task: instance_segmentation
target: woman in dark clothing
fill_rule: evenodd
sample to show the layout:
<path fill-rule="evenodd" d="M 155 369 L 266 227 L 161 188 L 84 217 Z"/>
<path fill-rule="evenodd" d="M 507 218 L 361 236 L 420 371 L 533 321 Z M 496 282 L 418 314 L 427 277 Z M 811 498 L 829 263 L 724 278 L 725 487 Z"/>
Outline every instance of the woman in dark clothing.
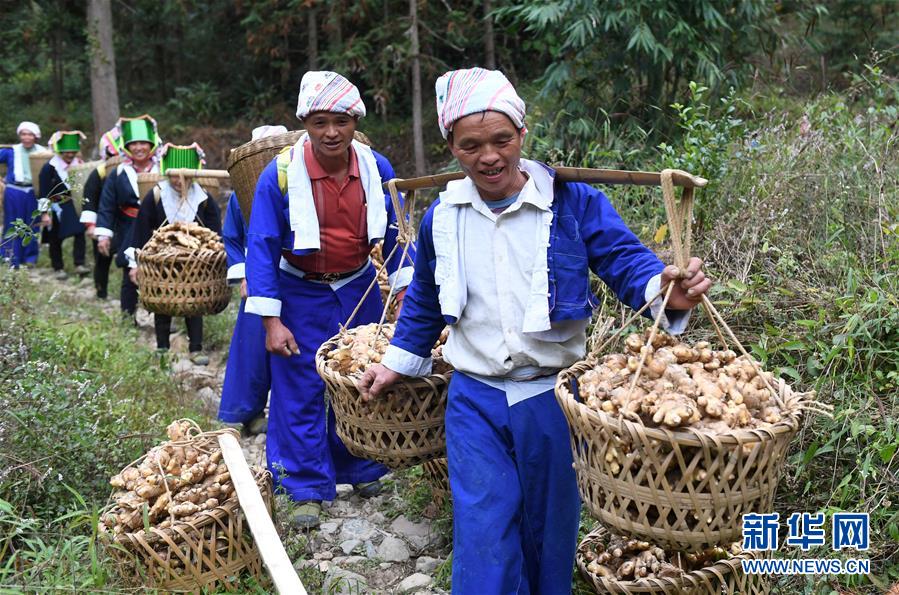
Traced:
<path fill-rule="evenodd" d="M 121 151 L 121 141 L 118 126 L 103 134 L 99 143 L 100 158 L 104 160 L 89 175 L 84 185 L 84 201 L 80 221 L 86 227 L 86 236 L 92 239 L 94 264 L 93 271 L 94 285 L 99 299 L 106 299 L 108 292 L 108 285 L 109 271 L 113 257 L 104 255 L 98 250 L 98 241 L 94 236 L 94 232 L 103 184 L 108 174 L 119 162 L 109 161 L 114 158 L 120 159 Z"/>
<path fill-rule="evenodd" d="M 88 274 L 89 270 L 84 266 L 86 249 L 84 229 L 71 198 L 69 175 L 69 168 L 84 163 L 79 156 L 84 133 L 77 131 L 57 131 L 50 137 L 49 146 L 56 155 L 39 171 L 39 208 L 42 212 L 43 242 L 49 244 L 49 254 L 52 266 L 58 278 L 63 279 L 67 276 L 64 267 L 62 244 L 63 240 L 69 237 L 73 237 L 73 259 L 76 273 L 80 275 Z"/>
<path fill-rule="evenodd" d="M 183 222 L 196 222 L 221 235 L 221 215 L 217 204 L 197 182 L 184 182 L 189 186 L 183 190 L 179 177 L 173 176 L 159 182 L 142 200 L 133 229 L 130 248 L 126 250 L 131 281 L 139 286 L 136 251 L 141 249 L 150 239 L 156 229 L 168 223 Z M 161 174 L 172 168 L 199 169 L 203 163 L 203 153 L 197 143 L 184 147 L 167 144 L 162 149 Z M 186 317 L 186 321 L 191 359 L 197 365 L 208 365 L 208 357 L 202 353 L 203 327 L 202 317 Z M 171 317 L 154 313 L 157 349 L 165 352 L 170 348 L 169 338 L 171 327 Z"/>
<path fill-rule="evenodd" d="M 124 154 L 124 161 L 109 172 L 103 186 L 94 234 L 98 239 L 98 251 L 105 256 L 115 255 L 115 263 L 125 270 L 128 264 L 124 252 L 131 244 L 132 228 L 140 206 L 137 181 L 138 174 L 158 172 L 156 149 L 161 144 L 156 123 L 149 115 L 136 118 L 123 118 L 119 120 Z M 120 307 L 125 318 L 133 319 L 137 305 L 137 288 L 127 274 L 123 274 L 120 295 Z"/>

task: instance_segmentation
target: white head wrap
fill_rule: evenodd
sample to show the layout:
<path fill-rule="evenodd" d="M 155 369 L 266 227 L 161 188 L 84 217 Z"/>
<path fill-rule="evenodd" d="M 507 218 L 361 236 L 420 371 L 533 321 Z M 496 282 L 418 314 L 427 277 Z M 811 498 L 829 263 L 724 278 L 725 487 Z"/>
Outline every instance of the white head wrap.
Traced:
<path fill-rule="evenodd" d="M 457 120 L 468 115 L 488 111 L 496 111 L 508 116 L 518 129 L 524 129 L 525 105 L 505 75 L 499 71 L 477 68 L 464 69 L 447 72 L 436 81 L 436 100 L 438 121 L 442 135 L 446 138 Z"/>
<path fill-rule="evenodd" d="M 22 121 L 18 126 L 16 130 L 16 134 L 19 135 L 23 130 L 32 132 L 38 140 L 41 138 L 41 132 L 39 126 L 35 123 L 28 121 Z"/>
<path fill-rule="evenodd" d="M 287 133 L 288 131 L 286 127 L 281 125 L 264 125 L 253 129 L 251 141 L 254 141 L 263 138 Z"/>
<path fill-rule="evenodd" d="M 304 74 L 300 86 L 296 115 L 299 119 L 303 119 L 311 113 L 320 111 L 343 113 L 360 118 L 366 116 L 366 109 L 360 95 L 358 88 L 341 75 L 337 73 L 328 71 L 311 71 Z"/>

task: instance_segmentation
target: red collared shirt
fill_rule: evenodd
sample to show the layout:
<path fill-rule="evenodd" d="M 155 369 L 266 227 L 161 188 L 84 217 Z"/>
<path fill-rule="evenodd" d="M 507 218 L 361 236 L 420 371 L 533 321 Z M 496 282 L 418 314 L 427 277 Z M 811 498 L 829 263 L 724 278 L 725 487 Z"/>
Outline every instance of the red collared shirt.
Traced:
<path fill-rule="evenodd" d="M 369 256 L 370 250 L 367 227 L 367 210 L 364 191 L 361 181 L 357 156 L 351 147 L 349 155 L 348 174 L 343 182 L 339 183 L 325 171 L 314 156 L 311 143 L 306 143 L 304 147 L 304 158 L 307 171 L 310 178 L 315 206 L 319 222 L 321 249 L 317 252 L 303 256 L 291 255 L 287 259 L 294 266 L 305 272 L 320 273 L 340 273 L 355 270 L 365 263 Z"/>

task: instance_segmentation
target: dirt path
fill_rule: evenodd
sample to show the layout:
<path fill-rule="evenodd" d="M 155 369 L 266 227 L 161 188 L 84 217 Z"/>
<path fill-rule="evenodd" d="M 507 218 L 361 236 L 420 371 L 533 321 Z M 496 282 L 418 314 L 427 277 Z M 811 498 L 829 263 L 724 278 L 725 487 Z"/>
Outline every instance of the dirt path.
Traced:
<path fill-rule="evenodd" d="M 397 593 L 440 594 L 447 593 L 434 585 L 435 577 L 448 571 L 447 559 L 451 545 L 450 523 L 444 511 L 431 501 L 431 489 L 419 469 L 386 475 L 384 492 L 367 501 L 354 494 L 351 485 L 339 485 L 337 499 L 325 503 L 321 525 L 317 530 L 303 531 L 291 527 L 288 521 L 293 504 L 280 495 L 276 503 L 276 522 L 283 541 L 309 593 L 347 594 L 368 593 Z M 174 320 L 168 368 L 174 382 L 180 383 L 186 395 L 193 395 L 210 417 L 214 419 L 218 406 L 224 374 L 225 352 L 212 350 L 207 352 L 210 358 L 209 366 L 196 366 L 189 360 L 186 334 L 179 320 Z M 71 274 L 67 280 L 57 280 L 49 269 L 41 267 L 27 271 L 31 280 L 48 288 L 51 296 L 64 293 L 77 302 L 92 302 L 109 315 L 117 315 L 119 308 L 118 298 L 98 302 L 90 278 L 79 279 Z M 244 453 L 250 465 L 265 465 L 265 433 L 241 439 Z M 139 308 L 137 316 L 140 343 L 150 348 L 156 348 L 152 315 Z M 110 280 L 110 294 L 117 293 L 117 276 Z"/>

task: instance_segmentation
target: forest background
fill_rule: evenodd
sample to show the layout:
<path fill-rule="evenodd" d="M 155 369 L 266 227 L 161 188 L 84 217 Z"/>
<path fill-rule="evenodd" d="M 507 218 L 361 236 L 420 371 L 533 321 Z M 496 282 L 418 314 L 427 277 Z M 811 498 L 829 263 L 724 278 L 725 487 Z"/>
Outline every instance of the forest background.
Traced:
<path fill-rule="evenodd" d="M 784 519 L 791 511 L 871 512 L 873 572 L 867 576 L 787 581 L 784 592 L 881 593 L 899 579 L 899 222 L 899 77 L 899 3 L 893 1 L 637 0 L 478 1 L 436 0 L 168 0 L 0 0 L 4 37 L 0 52 L 0 142 L 12 142 L 19 120 L 36 120 L 47 134 L 60 127 L 102 132 L 120 115 L 153 114 L 166 141 L 200 141 L 215 168 L 261 124 L 300 125 L 293 116 L 299 79 L 309 68 L 338 70 L 360 87 L 370 114 L 359 125 L 403 177 L 453 168 L 434 116 L 433 81 L 447 69 L 480 65 L 504 70 L 528 103 L 526 155 L 571 166 L 656 170 L 676 166 L 712 180 L 697 201 L 693 247 L 717 282 L 712 296 L 734 329 L 766 366 L 835 407 L 834 417 L 812 419 L 794 445 L 776 506 Z M 148 422 L 176 410 L 176 399 L 149 403 L 122 398 L 148 389 L 146 373 L 130 368 L 89 332 L 73 335 L 48 323 L 0 333 L 0 358 L 21 374 L 0 376 L 0 481 L 0 585 L 23 579 L 23 571 L 3 555 L 27 533 L 57 553 L 62 544 L 74 547 L 71 559 L 50 554 L 40 572 L 56 569 L 68 584 L 110 584 L 96 566 L 89 521 L 71 512 L 101 504 L 108 494 L 104 479 L 141 451 L 160 428 Z M 644 241 L 665 254 L 664 208 L 654 190 L 617 187 L 607 191 L 619 212 Z M 35 319 L 36 293 L 4 278 L 0 312 L 2 320 Z M 76 371 L 91 399 L 56 406 L 47 394 L 64 399 L 73 389 L 45 373 L 46 368 Z M 116 409 L 111 427 L 99 432 L 92 410 Z M 55 442 L 21 429 L 28 426 L 53 429 Z M 46 479 L 51 471 L 71 479 L 74 491 Z M 613 299 L 603 293 L 603 314 L 619 314 Z M 75 449 L 90 456 L 60 456 Z M 153 383 L 161 396 L 170 389 Z"/>

